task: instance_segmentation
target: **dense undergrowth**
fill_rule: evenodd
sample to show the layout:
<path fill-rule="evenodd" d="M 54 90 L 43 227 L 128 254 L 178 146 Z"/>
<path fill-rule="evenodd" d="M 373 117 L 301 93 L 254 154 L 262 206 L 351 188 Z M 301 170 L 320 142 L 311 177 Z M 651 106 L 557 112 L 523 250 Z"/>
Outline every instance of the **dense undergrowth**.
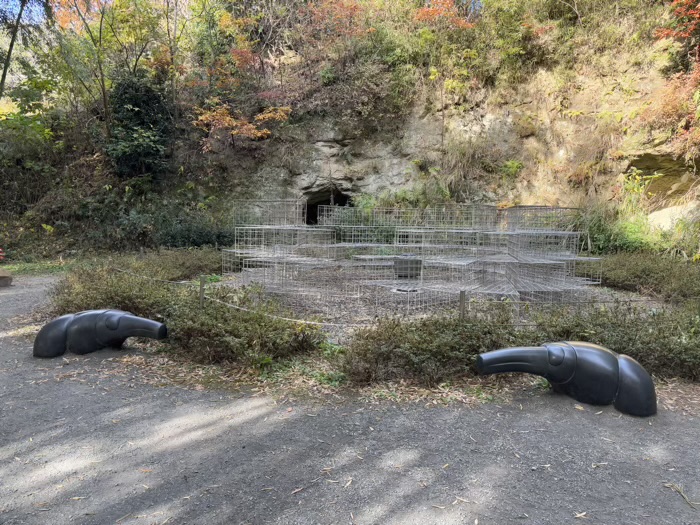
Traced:
<path fill-rule="evenodd" d="M 511 305 L 504 303 L 470 314 L 462 321 L 453 317 L 433 317 L 422 319 L 385 319 L 370 327 L 358 330 L 343 346 L 329 344 L 324 334 L 315 327 L 275 318 L 294 315 L 264 297 L 260 290 L 253 288 L 236 289 L 217 285 L 218 278 L 211 276 L 207 296 L 253 311 L 241 311 L 211 300 L 200 306 L 195 279 L 200 275 L 218 273 L 218 253 L 214 250 L 178 250 L 83 264 L 72 267 L 52 293 L 53 314 L 60 314 L 95 308 L 122 309 L 167 323 L 171 338 L 161 347 L 162 351 L 196 363 L 241 367 L 254 374 L 265 374 L 291 367 L 299 357 L 312 360 L 307 373 L 316 380 L 336 386 L 344 382 L 360 385 L 386 381 L 405 380 L 429 386 L 475 375 L 475 358 L 479 353 L 503 347 L 534 345 L 557 340 L 579 340 L 593 342 L 633 357 L 658 377 L 681 377 L 693 380 L 700 379 L 700 301 L 687 299 L 693 294 L 688 289 L 676 306 L 658 307 L 642 303 L 603 305 L 571 309 L 564 306 L 527 311 L 528 324 L 513 315 Z M 651 286 L 665 286 L 662 273 L 648 275 L 642 257 L 625 261 L 621 256 L 607 266 L 605 278 L 617 287 L 636 290 L 643 281 Z M 674 259 L 665 266 L 665 275 L 677 275 L 679 284 L 686 275 Z M 665 298 L 679 300 L 668 288 L 657 290 Z M 184 282 L 173 285 L 145 278 L 141 276 Z M 629 271 L 635 264 L 638 272 Z"/>

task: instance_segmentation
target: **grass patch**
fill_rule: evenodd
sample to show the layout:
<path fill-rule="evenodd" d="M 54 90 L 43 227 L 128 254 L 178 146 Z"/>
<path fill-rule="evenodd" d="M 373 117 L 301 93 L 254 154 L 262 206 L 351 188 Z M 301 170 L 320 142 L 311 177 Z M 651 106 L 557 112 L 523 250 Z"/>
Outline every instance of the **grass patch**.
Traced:
<path fill-rule="evenodd" d="M 20 262 L 3 264 L 0 268 L 8 271 L 15 275 L 38 275 L 55 274 L 67 271 L 74 267 L 77 264 L 75 260 L 62 260 L 50 260 L 35 262 Z"/>
<path fill-rule="evenodd" d="M 216 275 L 221 273 L 221 255 L 218 250 L 211 248 L 192 248 L 190 249 L 165 249 L 154 251 L 91 258 L 85 257 L 70 259 L 52 259 L 28 261 L 11 261 L 1 265 L 0 268 L 7 270 L 16 275 L 37 275 L 56 274 L 69 271 L 82 266 L 98 266 L 103 263 L 112 268 L 125 270 L 159 279 L 176 281 L 196 279 L 201 275 L 211 276 L 210 281 L 216 281 Z"/>
<path fill-rule="evenodd" d="M 218 250 L 211 248 L 192 248 L 190 249 L 181 249 L 161 250 L 139 254 L 134 254 L 114 257 L 109 260 L 109 266 L 158 279 L 174 281 L 193 280 L 202 275 L 213 276 L 221 273 L 221 254 Z"/>

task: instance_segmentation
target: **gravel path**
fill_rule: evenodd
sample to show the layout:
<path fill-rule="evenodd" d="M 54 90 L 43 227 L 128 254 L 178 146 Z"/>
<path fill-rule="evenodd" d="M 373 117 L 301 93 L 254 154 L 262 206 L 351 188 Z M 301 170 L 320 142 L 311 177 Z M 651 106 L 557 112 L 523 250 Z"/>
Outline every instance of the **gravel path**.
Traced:
<path fill-rule="evenodd" d="M 509 406 L 484 405 L 479 408 L 371 405 L 350 400 L 334 405 L 277 404 L 270 398 L 146 385 L 135 376 L 116 373 L 113 351 L 46 361 L 31 358 L 32 338 L 17 332 L 26 321 L 20 318 L 42 303 L 51 278 L 19 277 L 12 288 L 0 290 L 0 524 L 352 524 L 645 524 L 700 524 L 700 510 L 694 510 L 672 486 L 682 489 L 691 501 L 700 501 L 700 420 L 664 409 L 653 419 L 637 419 L 621 415 L 610 407 L 578 409 L 571 399 L 541 392 L 524 395 Z"/>

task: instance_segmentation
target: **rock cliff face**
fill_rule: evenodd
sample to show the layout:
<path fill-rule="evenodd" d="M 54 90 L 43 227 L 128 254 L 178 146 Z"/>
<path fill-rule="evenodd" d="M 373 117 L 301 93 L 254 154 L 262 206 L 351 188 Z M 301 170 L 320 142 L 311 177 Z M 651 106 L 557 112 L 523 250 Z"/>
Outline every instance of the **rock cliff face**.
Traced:
<path fill-rule="evenodd" d="M 441 120 L 432 114 L 419 115 L 417 110 L 405 119 L 398 131 L 386 132 L 380 131 L 369 136 L 348 130 L 331 119 L 326 119 L 298 126 L 302 132 L 295 136 L 295 147 L 282 159 L 276 150 L 259 167 L 251 179 L 265 182 L 253 190 L 258 198 L 264 195 L 269 198 L 290 197 L 306 198 L 310 203 L 326 202 L 332 197 L 341 199 L 365 194 L 376 195 L 412 187 L 420 179 L 421 171 L 418 166 L 427 159 L 435 158 L 440 149 L 442 130 Z"/>
<path fill-rule="evenodd" d="M 657 54 L 651 52 L 649 62 L 641 64 L 626 56 L 601 56 L 599 60 L 579 65 L 573 71 L 541 70 L 515 89 L 477 92 L 470 101 L 453 98 L 445 100 L 435 93 L 424 93 L 403 121 L 369 135 L 348 131 L 331 118 L 319 119 L 297 128 L 294 145 L 285 152 L 283 161 L 277 152 L 261 162 L 250 179 L 261 183 L 251 190 L 257 196 L 306 198 L 310 203 L 339 202 L 361 194 L 377 195 L 410 188 L 432 176 L 444 179 L 457 199 L 482 202 L 576 206 L 589 197 L 609 198 L 618 191 L 625 174 L 633 167 L 645 175 L 659 174 L 648 190 L 660 196 L 655 207 L 660 209 L 677 204 L 699 180 L 683 160 L 674 159 L 665 148 L 664 139 L 646 135 L 639 120 L 649 102 L 658 96 L 665 81 Z"/>

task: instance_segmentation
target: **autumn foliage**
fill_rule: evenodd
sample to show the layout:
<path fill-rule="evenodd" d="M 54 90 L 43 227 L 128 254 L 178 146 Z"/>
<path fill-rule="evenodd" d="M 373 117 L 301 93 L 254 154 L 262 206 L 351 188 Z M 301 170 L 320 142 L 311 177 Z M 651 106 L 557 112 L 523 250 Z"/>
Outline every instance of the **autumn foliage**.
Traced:
<path fill-rule="evenodd" d="M 282 123 L 287 121 L 291 113 L 291 107 L 270 107 L 255 116 L 252 123 L 248 118 L 234 116 L 228 106 L 217 100 L 210 100 L 210 104 L 216 105 L 213 109 L 203 110 L 194 125 L 199 128 L 205 130 L 208 134 L 203 143 L 203 151 L 210 151 L 213 137 L 214 138 L 221 132 L 227 133 L 231 137 L 241 137 L 255 141 L 267 139 L 272 135 L 270 129 L 261 126 L 266 123 Z"/>
<path fill-rule="evenodd" d="M 676 74 L 668 80 L 661 94 L 655 98 L 642 116 L 644 122 L 651 127 L 666 129 L 674 133 L 670 144 L 677 155 L 692 159 L 700 156 L 700 3 L 696 0 L 675 0 L 671 3 L 672 13 L 672 22 L 666 27 L 657 29 L 655 33 L 658 38 L 669 38 L 681 41 L 689 59 L 689 71 Z"/>
<path fill-rule="evenodd" d="M 700 33 L 700 3 L 696 0 L 674 0 L 671 5 L 673 9 L 673 15 L 675 19 L 673 27 L 657 29 L 657 36 L 663 38 L 667 37 L 674 38 L 689 38 L 696 36 Z"/>
<path fill-rule="evenodd" d="M 671 3 L 673 19 L 670 27 L 660 28 L 656 31 L 656 36 L 660 38 L 672 38 L 686 41 L 690 51 L 696 61 L 700 58 L 700 3 L 696 0 L 675 0 Z"/>
<path fill-rule="evenodd" d="M 71 29 L 78 33 L 82 33 L 85 28 L 85 24 L 92 22 L 98 15 L 110 6 L 112 0 L 51 0 L 52 8 L 55 20 L 62 29 Z"/>
<path fill-rule="evenodd" d="M 361 12 L 361 5 L 355 0 L 319 0 L 309 4 L 305 9 L 312 24 L 312 28 L 327 35 L 333 35 L 339 37 L 343 37 L 352 36 L 356 30 Z"/>
<path fill-rule="evenodd" d="M 463 18 L 460 14 L 454 0 L 432 0 L 429 6 L 421 8 L 416 12 L 415 19 L 416 21 L 425 23 L 429 25 L 438 25 L 456 29 L 468 29 L 475 26 Z"/>
<path fill-rule="evenodd" d="M 330 43 L 349 39 L 360 35 L 365 32 L 363 21 L 364 9 L 357 0 L 315 0 L 300 8 L 299 13 L 299 18 L 302 22 L 304 39 L 308 42 L 312 41 L 321 46 L 326 46 Z"/>

